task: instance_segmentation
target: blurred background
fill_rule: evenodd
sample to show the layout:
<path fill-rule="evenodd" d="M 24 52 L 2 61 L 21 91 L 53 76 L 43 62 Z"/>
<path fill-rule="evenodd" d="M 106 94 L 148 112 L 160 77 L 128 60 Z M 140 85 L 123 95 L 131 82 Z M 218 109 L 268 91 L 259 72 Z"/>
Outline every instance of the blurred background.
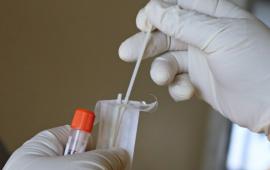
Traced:
<path fill-rule="evenodd" d="M 139 9 L 146 4 L 148 0 L 138 0 L 134 1 L 124 0 L 113 1 L 67 0 L 46 0 L 41 1 L 31 0 L 15 0 L 11 1 L 0 1 L 0 82 L 0 164 L 3 164 L 10 154 L 25 141 L 41 130 L 70 123 L 74 110 L 79 107 L 93 109 L 97 100 L 116 98 L 117 93 L 125 92 L 133 69 L 134 64 L 122 62 L 118 57 L 118 47 L 124 39 L 138 31 L 135 24 L 135 18 Z M 230 163 L 231 155 L 236 155 L 234 151 L 240 154 L 247 150 L 247 146 L 242 150 L 231 149 L 235 141 L 242 141 L 236 137 L 241 133 L 234 129 L 228 121 L 212 111 L 205 103 L 196 99 L 180 103 L 176 103 L 170 98 L 166 88 L 157 86 L 150 80 L 149 71 L 151 59 L 144 61 L 137 79 L 132 99 L 143 99 L 151 93 L 156 95 L 160 104 L 157 112 L 149 114 L 141 114 L 135 151 L 134 170 L 177 170 L 181 169 L 192 170 L 202 169 L 215 170 L 227 169 L 236 170 L 252 170 L 244 166 L 246 160 L 255 161 L 251 159 L 233 158 L 239 160 L 237 165 Z M 268 1 L 247 2 L 239 0 L 240 4 L 251 10 L 266 23 L 270 25 L 270 6 Z M 260 135 L 265 145 L 263 149 L 269 156 L 270 150 L 266 139 Z M 269 165 L 266 159 L 264 168 Z M 238 142 L 235 146 L 244 146 Z M 236 133 L 235 137 L 230 137 Z"/>

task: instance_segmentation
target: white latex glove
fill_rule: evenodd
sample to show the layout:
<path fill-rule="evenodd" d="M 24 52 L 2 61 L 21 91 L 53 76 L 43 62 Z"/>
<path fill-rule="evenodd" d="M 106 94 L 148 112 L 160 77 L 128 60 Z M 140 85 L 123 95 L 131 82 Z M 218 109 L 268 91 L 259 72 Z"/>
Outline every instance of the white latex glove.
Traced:
<path fill-rule="evenodd" d="M 65 145 L 67 141 L 69 133 L 69 126 L 63 126 L 41 132 L 25 143 L 13 153 L 11 157 L 8 161 L 3 170 L 123 170 L 126 163 L 127 153 L 123 150 L 96 150 L 74 155 L 62 156 L 64 151 Z"/>
<path fill-rule="evenodd" d="M 258 132 L 263 131 L 269 135 L 270 115 L 270 31 L 267 27 L 251 14 L 241 9 L 232 3 L 224 0 L 177 0 L 167 0 L 167 3 L 155 0 L 148 3 L 145 8 L 140 11 L 137 17 L 137 26 L 143 31 L 148 30 L 150 23 L 159 30 L 154 31 L 149 45 L 146 51 L 145 57 L 159 56 L 153 62 L 150 73 L 154 82 L 159 85 L 168 85 L 170 94 L 174 100 L 179 101 L 189 99 L 193 94 L 193 92 L 207 102 L 226 117 L 236 123 L 253 131 Z M 141 32 L 131 37 L 121 44 L 119 51 L 120 58 L 128 62 L 135 61 L 141 49 L 141 45 L 145 37 L 145 33 Z"/>

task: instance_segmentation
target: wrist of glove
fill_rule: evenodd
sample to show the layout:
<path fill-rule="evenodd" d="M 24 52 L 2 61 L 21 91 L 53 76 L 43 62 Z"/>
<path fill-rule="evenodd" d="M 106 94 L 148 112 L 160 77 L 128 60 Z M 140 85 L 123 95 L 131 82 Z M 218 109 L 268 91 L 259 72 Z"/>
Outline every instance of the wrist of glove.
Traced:
<path fill-rule="evenodd" d="M 110 150 L 97 150 L 89 151 L 84 153 L 65 156 L 63 156 L 65 145 L 67 142 L 69 134 L 69 126 L 63 126 L 43 131 L 38 134 L 31 139 L 26 142 L 19 148 L 14 152 L 8 161 L 3 170 L 48 170 L 48 169 L 53 170 L 105 170 L 124 170 L 128 156 L 125 150 L 120 149 Z"/>
<path fill-rule="evenodd" d="M 270 93 L 269 89 L 270 85 L 270 31 L 267 27 L 251 14 L 228 1 L 210 0 L 166 0 L 166 2 L 159 0 L 152 0 L 139 13 L 136 20 L 138 28 L 143 31 L 132 36 L 122 43 L 119 49 L 119 55 L 122 60 L 130 62 L 136 60 L 145 36 L 144 31 L 149 30 L 149 25 L 153 25 L 157 29 L 153 31 L 152 37 L 145 53 L 145 58 L 156 57 L 152 64 L 150 74 L 154 82 L 159 85 L 167 85 L 169 93 L 175 101 L 180 101 L 189 99 L 195 94 L 204 100 L 226 117 L 241 126 L 246 127 L 255 132 L 264 132 L 268 135 L 270 124 Z"/>

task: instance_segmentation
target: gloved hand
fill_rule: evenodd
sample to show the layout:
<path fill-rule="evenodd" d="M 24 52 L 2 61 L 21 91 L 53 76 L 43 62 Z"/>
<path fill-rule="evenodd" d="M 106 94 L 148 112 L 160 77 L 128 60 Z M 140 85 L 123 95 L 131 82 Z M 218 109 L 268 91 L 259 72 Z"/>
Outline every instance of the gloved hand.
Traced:
<path fill-rule="evenodd" d="M 125 166 L 128 156 L 126 151 L 120 149 L 118 150 L 96 150 L 74 155 L 63 156 L 64 148 L 68 138 L 69 132 L 69 126 L 63 126 L 41 132 L 25 143 L 13 153 L 11 157 L 8 161 L 3 170 L 123 170 Z"/>
<path fill-rule="evenodd" d="M 230 2 L 223 0 L 167 0 L 167 3 L 156 0 L 148 3 L 145 8 L 140 11 L 137 17 L 137 26 L 143 31 L 148 30 L 151 24 L 158 29 L 153 32 L 152 38 L 145 53 L 146 58 L 158 56 L 152 63 L 150 74 L 154 82 L 159 85 L 168 85 L 169 92 L 173 99 L 177 101 L 189 99 L 194 93 L 203 99 L 222 114 L 234 122 L 253 131 L 258 132 L 263 131 L 269 135 L 270 114 L 270 31 L 267 27 L 251 14 Z M 145 36 L 145 32 L 140 32 L 131 37 L 121 44 L 119 54 L 121 59 L 128 62 L 135 61 L 138 56 L 143 41 Z"/>

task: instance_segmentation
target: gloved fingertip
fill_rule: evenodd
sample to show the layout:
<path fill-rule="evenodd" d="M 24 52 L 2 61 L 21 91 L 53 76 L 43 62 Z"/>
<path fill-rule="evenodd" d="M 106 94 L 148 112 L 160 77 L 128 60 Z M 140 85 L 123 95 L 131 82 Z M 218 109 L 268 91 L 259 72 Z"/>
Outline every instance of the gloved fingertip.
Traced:
<path fill-rule="evenodd" d="M 159 25 L 157 21 L 159 21 L 161 19 L 165 9 L 166 9 L 171 6 L 170 4 L 159 0 L 152 0 L 145 6 L 144 11 L 144 12 L 148 20 L 148 22 L 155 26 Z"/>
<path fill-rule="evenodd" d="M 71 129 L 70 125 L 64 125 L 62 126 L 61 126 L 49 129 L 48 131 L 52 133 L 56 136 L 59 137 L 57 136 L 64 138 L 64 136 L 68 136 L 69 134 L 70 129 Z"/>
<path fill-rule="evenodd" d="M 157 85 L 162 86 L 169 84 L 172 80 L 174 75 L 171 74 L 170 69 L 171 69 L 168 65 L 161 63 L 159 63 L 155 62 L 155 64 L 154 62 L 150 71 L 150 75 L 152 79 Z"/>
<path fill-rule="evenodd" d="M 158 2 L 150 0 L 144 8 L 144 13 L 148 19 L 148 22 L 151 22 L 151 18 L 153 12 L 154 14 L 156 10 L 155 6 L 156 7 Z"/>
<path fill-rule="evenodd" d="M 178 102 L 187 100 L 192 99 L 190 98 L 194 95 L 194 91 L 190 89 L 180 89 L 182 90 L 178 89 L 178 90 L 175 88 L 169 88 L 169 91 L 170 95 L 175 102 Z"/>
<path fill-rule="evenodd" d="M 142 9 L 141 9 L 137 15 L 136 20 L 136 24 L 137 28 L 144 32 L 151 31 L 155 30 L 154 29 L 147 18 L 147 16 L 146 16 L 144 8 Z"/>
<path fill-rule="evenodd" d="M 152 64 L 150 72 L 150 75 L 152 79 L 156 84 L 161 86 L 166 85 L 167 85 L 172 82 L 174 78 L 177 73 L 177 67 L 176 62 L 173 61 L 175 60 L 172 60 L 171 56 L 167 54 L 164 54 L 164 55 L 155 59 Z"/>
<path fill-rule="evenodd" d="M 66 125 L 62 126 L 50 129 L 48 131 L 54 135 L 61 143 L 63 145 L 65 145 L 67 141 L 69 134 L 71 128 L 70 125 Z"/>
<path fill-rule="evenodd" d="M 126 62 L 131 62 L 135 61 L 133 57 L 131 57 L 132 53 L 131 55 L 132 52 L 130 48 L 130 46 L 127 40 L 123 42 L 120 46 L 118 52 L 120 59 Z"/>
<path fill-rule="evenodd" d="M 193 96 L 195 91 L 194 87 L 191 83 L 189 79 L 188 79 L 183 75 L 178 75 L 180 76 L 176 76 L 176 78 L 173 83 L 169 85 L 168 89 L 170 94 L 174 101 L 178 102 L 181 101 L 188 100 Z"/>

